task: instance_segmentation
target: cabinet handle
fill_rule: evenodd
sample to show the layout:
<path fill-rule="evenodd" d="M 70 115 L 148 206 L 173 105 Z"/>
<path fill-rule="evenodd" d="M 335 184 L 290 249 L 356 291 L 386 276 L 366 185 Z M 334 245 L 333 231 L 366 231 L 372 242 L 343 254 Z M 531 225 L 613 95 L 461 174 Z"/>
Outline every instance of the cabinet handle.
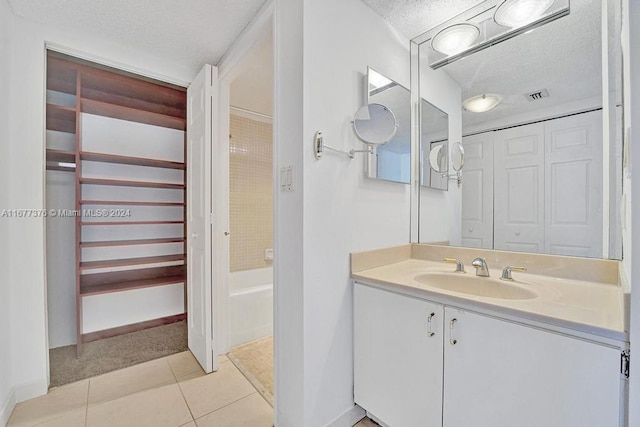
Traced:
<path fill-rule="evenodd" d="M 454 318 L 450 321 L 450 344 L 452 345 L 456 345 L 457 341 L 454 337 L 454 326 L 458 319 Z"/>
<path fill-rule="evenodd" d="M 427 321 L 427 336 L 429 337 L 433 337 L 435 334 L 436 333 L 432 331 L 432 320 L 435 315 L 435 313 L 433 312 L 428 316 Z"/>

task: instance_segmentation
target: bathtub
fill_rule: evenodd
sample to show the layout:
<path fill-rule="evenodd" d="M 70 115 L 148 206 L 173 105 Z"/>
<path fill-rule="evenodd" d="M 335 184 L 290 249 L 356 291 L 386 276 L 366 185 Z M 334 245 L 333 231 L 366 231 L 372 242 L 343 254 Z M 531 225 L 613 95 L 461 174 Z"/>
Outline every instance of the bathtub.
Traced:
<path fill-rule="evenodd" d="M 234 272 L 230 272 L 229 285 L 229 317 L 230 346 L 234 347 L 273 334 L 273 268 L 266 268 Z"/>

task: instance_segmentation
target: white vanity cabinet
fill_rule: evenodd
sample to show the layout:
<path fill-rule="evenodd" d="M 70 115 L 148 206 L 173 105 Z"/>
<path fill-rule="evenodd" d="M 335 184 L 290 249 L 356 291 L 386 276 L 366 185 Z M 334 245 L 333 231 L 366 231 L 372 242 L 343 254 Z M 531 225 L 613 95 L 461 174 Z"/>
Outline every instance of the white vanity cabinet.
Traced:
<path fill-rule="evenodd" d="M 355 401 L 372 415 L 391 427 L 439 426 L 448 427 L 552 427 L 619 426 L 621 391 L 620 366 L 620 349 L 554 332 L 416 298 L 357 283 L 354 290 L 355 358 Z M 427 320 L 432 312 L 431 331 L 434 335 L 429 334 Z"/>
<path fill-rule="evenodd" d="M 620 402 L 620 350 L 599 344 L 446 306 L 445 310 L 446 332 L 444 372 L 443 425 L 447 427 L 489 426 L 494 427 L 552 427 L 619 426 Z"/>
<path fill-rule="evenodd" d="M 355 402 L 389 426 L 408 427 L 441 425 L 442 417 L 443 316 L 444 306 L 423 300 L 405 296 L 366 286 L 356 284 L 354 291 L 354 384 Z"/>

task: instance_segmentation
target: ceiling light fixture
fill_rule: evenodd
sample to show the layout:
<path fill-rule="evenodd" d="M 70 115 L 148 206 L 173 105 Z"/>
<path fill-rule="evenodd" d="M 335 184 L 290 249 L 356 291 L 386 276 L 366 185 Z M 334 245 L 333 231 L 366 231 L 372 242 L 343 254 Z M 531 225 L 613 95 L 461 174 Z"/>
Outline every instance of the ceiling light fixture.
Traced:
<path fill-rule="evenodd" d="M 503 26 L 513 28 L 521 27 L 534 21 L 541 17 L 553 4 L 555 0 L 505 0 L 497 9 L 494 15 L 495 22 Z"/>
<path fill-rule="evenodd" d="M 463 102 L 464 109 L 471 112 L 478 113 L 486 112 L 491 110 L 497 106 L 502 100 L 501 96 L 497 94 L 483 94 L 481 95 L 475 96 L 468 99 Z"/>
<path fill-rule="evenodd" d="M 480 31 L 475 25 L 463 23 L 453 25 L 446 28 L 437 33 L 433 38 L 431 43 L 434 50 L 447 55 L 454 55 L 465 50 L 475 42 L 480 35 Z"/>

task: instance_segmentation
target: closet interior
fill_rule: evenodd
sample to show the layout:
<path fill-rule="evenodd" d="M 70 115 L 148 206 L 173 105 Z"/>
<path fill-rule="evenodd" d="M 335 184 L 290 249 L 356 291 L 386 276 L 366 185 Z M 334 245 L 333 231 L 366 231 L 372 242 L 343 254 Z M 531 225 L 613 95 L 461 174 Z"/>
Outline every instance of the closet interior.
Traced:
<path fill-rule="evenodd" d="M 49 348 L 76 344 L 78 357 L 82 354 L 84 343 L 178 321 L 186 319 L 186 261 L 185 216 L 186 166 L 185 162 L 186 94 L 185 89 L 49 51 L 47 56 L 46 95 L 47 264 L 49 336 Z"/>

